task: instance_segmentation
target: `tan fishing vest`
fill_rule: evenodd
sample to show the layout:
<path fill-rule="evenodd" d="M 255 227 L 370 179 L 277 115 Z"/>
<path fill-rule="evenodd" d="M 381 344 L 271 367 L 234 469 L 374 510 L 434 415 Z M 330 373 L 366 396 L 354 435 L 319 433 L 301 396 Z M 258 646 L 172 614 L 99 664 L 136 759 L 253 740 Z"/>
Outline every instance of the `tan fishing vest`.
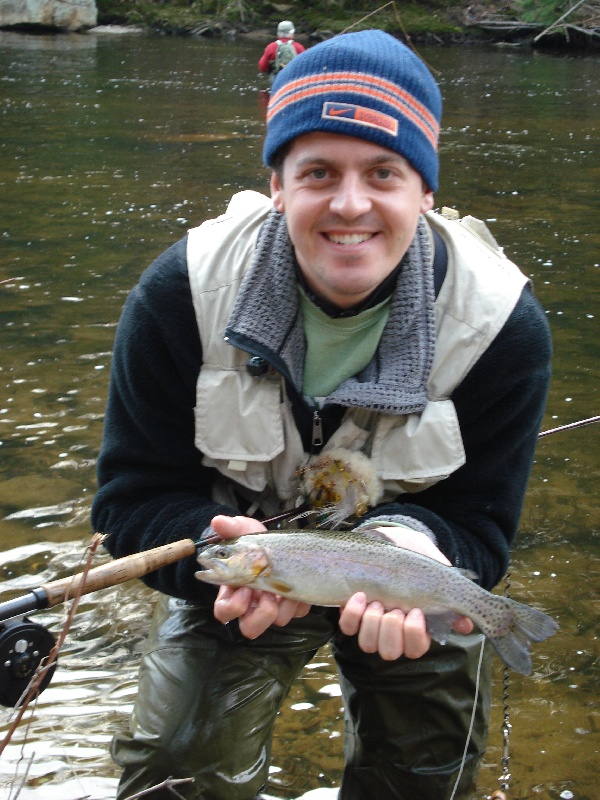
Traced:
<path fill-rule="evenodd" d="M 189 231 L 187 252 L 188 272 L 203 352 L 203 364 L 197 381 L 195 446 L 203 453 L 205 465 L 215 467 L 227 480 L 217 483 L 214 499 L 235 505 L 231 482 L 245 496 L 256 500 L 268 516 L 293 505 L 297 497 L 297 469 L 307 461 L 293 418 L 283 379 L 275 373 L 253 378 L 246 369 L 248 355 L 222 339 L 242 279 L 253 258 L 259 228 L 272 208 L 272 200 L 258 193 L 247 191 L 234 195 L 225 214 Z M 442 235 L 448 250 L 447 274 L 435 303 L 436 343 L 434 359 L 428 382 L 428 401 L 422 413 L 400 416 L 360 409 L 348 409 L 340 426 L 322 451 L 340 447 L 367 452 L 384 487 L 384 501 L 401 493 L 420 491 L 447 477 L 466 461 L 456 410 L 449 396 L 499 333 L 514 308 L 528 279 L 506 258 L 483 222 L 469 216 L 455 222 L 429 211 L 426 221 Z"/>

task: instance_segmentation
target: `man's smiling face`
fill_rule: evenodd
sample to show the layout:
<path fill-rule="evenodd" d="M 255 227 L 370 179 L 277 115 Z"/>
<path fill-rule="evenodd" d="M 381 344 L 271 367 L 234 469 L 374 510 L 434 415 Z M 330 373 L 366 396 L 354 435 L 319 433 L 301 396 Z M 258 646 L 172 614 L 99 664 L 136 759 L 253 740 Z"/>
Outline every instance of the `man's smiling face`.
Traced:
<path fill-rule="evenodd" d="M 426 188 L 420 175 L 403 157 L 388 149 L 364 140 L 342 135 L 317 132 L 301 136 L 294 140 L 284 159 L 282 169 L 271 176 L 271 193 L 276 209 L 286 213 L 287 225 L 298 263 L 309 286 L 316 294 L 341 308 L 349 308 L 361 302 L 393 271 L 406 252 L 415 234 L 419 215 L 433 208 L 433 193 Z"/>

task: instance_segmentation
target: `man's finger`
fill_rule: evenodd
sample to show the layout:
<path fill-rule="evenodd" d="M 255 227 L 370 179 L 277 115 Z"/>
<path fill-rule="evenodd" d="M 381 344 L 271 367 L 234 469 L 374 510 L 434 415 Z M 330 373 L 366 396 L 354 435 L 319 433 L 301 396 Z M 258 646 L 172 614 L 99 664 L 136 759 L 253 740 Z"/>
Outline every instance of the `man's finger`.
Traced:
<path fill-rule="evenodd" d="M 256 596 L 246 612 L 240 619 L 239 625 L 240 631 L 247 639 L 254 639 L 261 635 L 268 627 L 274 623 L 277 618 L 279 610 L 279 606 L 276 596 L 267 592 L 257 592 Z"/>
<path fill-rule="evenodd" d="M 413 608 L 407 614 L 404 623 L 404 653 L 407 658 L 415 659 L 421 657 L 428 651 L 431 644 L 431 637 L 427 630 L 425 617 L 421 609 L 417 608 Z"/>
<path fill-rule="evenodd" d="M 225 624 L 245 614 L 249 609 L 252 597 L 252 590 L 248 587 L 237 588 L 228 586 L 221 586 L 214 604 L 214 615 L 217 620 Z"/>
<path fill-rule="evenodd" d="M 366 653 L 374 653 L 378 651 L 379 643 L 379 636 L 381 623 L 384 612 L 384 608 L 382 604 L 378 602 L 373 602 L 368 605 L 363 615 L 358 636 L 358 643 L 361 650 Z"/>
<path fill-rule="evenodd" d="M 404 612 L 399 609 L 395 609 L 383 615 L 380 626 L 378 652 L 382 659 L 390 661 L 398 659 L 404 652 L 404 626 L 405 616 Z"/>
<path fill-rule="evenodd" d="M 307 615 L 311 607 L 309 604 L 283 598 L 284 599 L 278 599 L 278 614 L 274 624 L 277 626 L 282 627 L 286 625 L 294 618 L 303 617 Z"/>
<path fill-rule="evenodd" d="M 367 599 L 365 593 L 359 592 L 352 596 L 340 610 L 340 614 L 339 627 L 343 634 L 350 636 L 355 635 L 359 632 L 361 621 L 367 605 Z"/>
<path fill-rule="evenodd" d="M 453 627 L 456 632 L 463 634 L 468 634 L 472 632 L 474 628 L 473 622 L 467 617 L 461 616 L 453 623 Z"/>
<path fill-rule="evenodd" d="M 211 521 L 211 527 L 217 533 L 220 538 L 225 539 L 236 538 L 240 536 L 252 533 L 262 532 L 266 530 L 265 526 L 257 520 L 248 517 L 240 516 L 233 517 L 225 515 L 217 515 Z"/>

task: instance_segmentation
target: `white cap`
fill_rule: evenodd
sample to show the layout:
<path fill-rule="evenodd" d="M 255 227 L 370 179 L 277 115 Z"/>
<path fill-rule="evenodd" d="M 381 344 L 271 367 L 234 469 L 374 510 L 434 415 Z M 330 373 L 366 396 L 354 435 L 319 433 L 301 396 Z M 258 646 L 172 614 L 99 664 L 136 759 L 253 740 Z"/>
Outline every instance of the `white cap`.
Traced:
<path fill-rule="evenodd" d="M 278 26 L 277 33 L 277 37 L 289 38 L 294 36 L 295 31 L 293 23 L 290 21 L 281 21 Z"/>

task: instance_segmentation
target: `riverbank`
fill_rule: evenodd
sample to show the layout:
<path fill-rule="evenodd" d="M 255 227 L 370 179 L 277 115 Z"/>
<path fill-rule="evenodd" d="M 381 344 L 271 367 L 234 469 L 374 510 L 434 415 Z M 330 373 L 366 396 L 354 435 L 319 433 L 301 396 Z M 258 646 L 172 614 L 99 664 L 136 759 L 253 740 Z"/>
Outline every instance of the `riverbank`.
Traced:
<path fill-rule="evenodd" d="M 244 38 L 269 41 L 281 17 L 293 19 L 296 26 L 296 38 L 308 45 L 349 29 L 358 30 L 368 27 L 378 27 L 415 44 L 480 43 L 585 49 L 600 44 L 600 7 L 596 1 L 582 0 L 565 15 L 559 2 L 548 2 L 543 7 L 531 0 L 520 3 L 500 3 L 495 0 L 487 0 L 474 4 L 465 1 L 450 6 L 438 0 L 429 0 L 419 3 L 363 3 L 360 12 L 347 8 L 347 3 L 328 3 L 306 0 L 276 6 L 268 2 L 251 3 L 246 0 L 230 0 L 226 2 L 184 2 L 180 0 L 97 0 L 98 24 L 140 26 L 163 35 Z"/>

